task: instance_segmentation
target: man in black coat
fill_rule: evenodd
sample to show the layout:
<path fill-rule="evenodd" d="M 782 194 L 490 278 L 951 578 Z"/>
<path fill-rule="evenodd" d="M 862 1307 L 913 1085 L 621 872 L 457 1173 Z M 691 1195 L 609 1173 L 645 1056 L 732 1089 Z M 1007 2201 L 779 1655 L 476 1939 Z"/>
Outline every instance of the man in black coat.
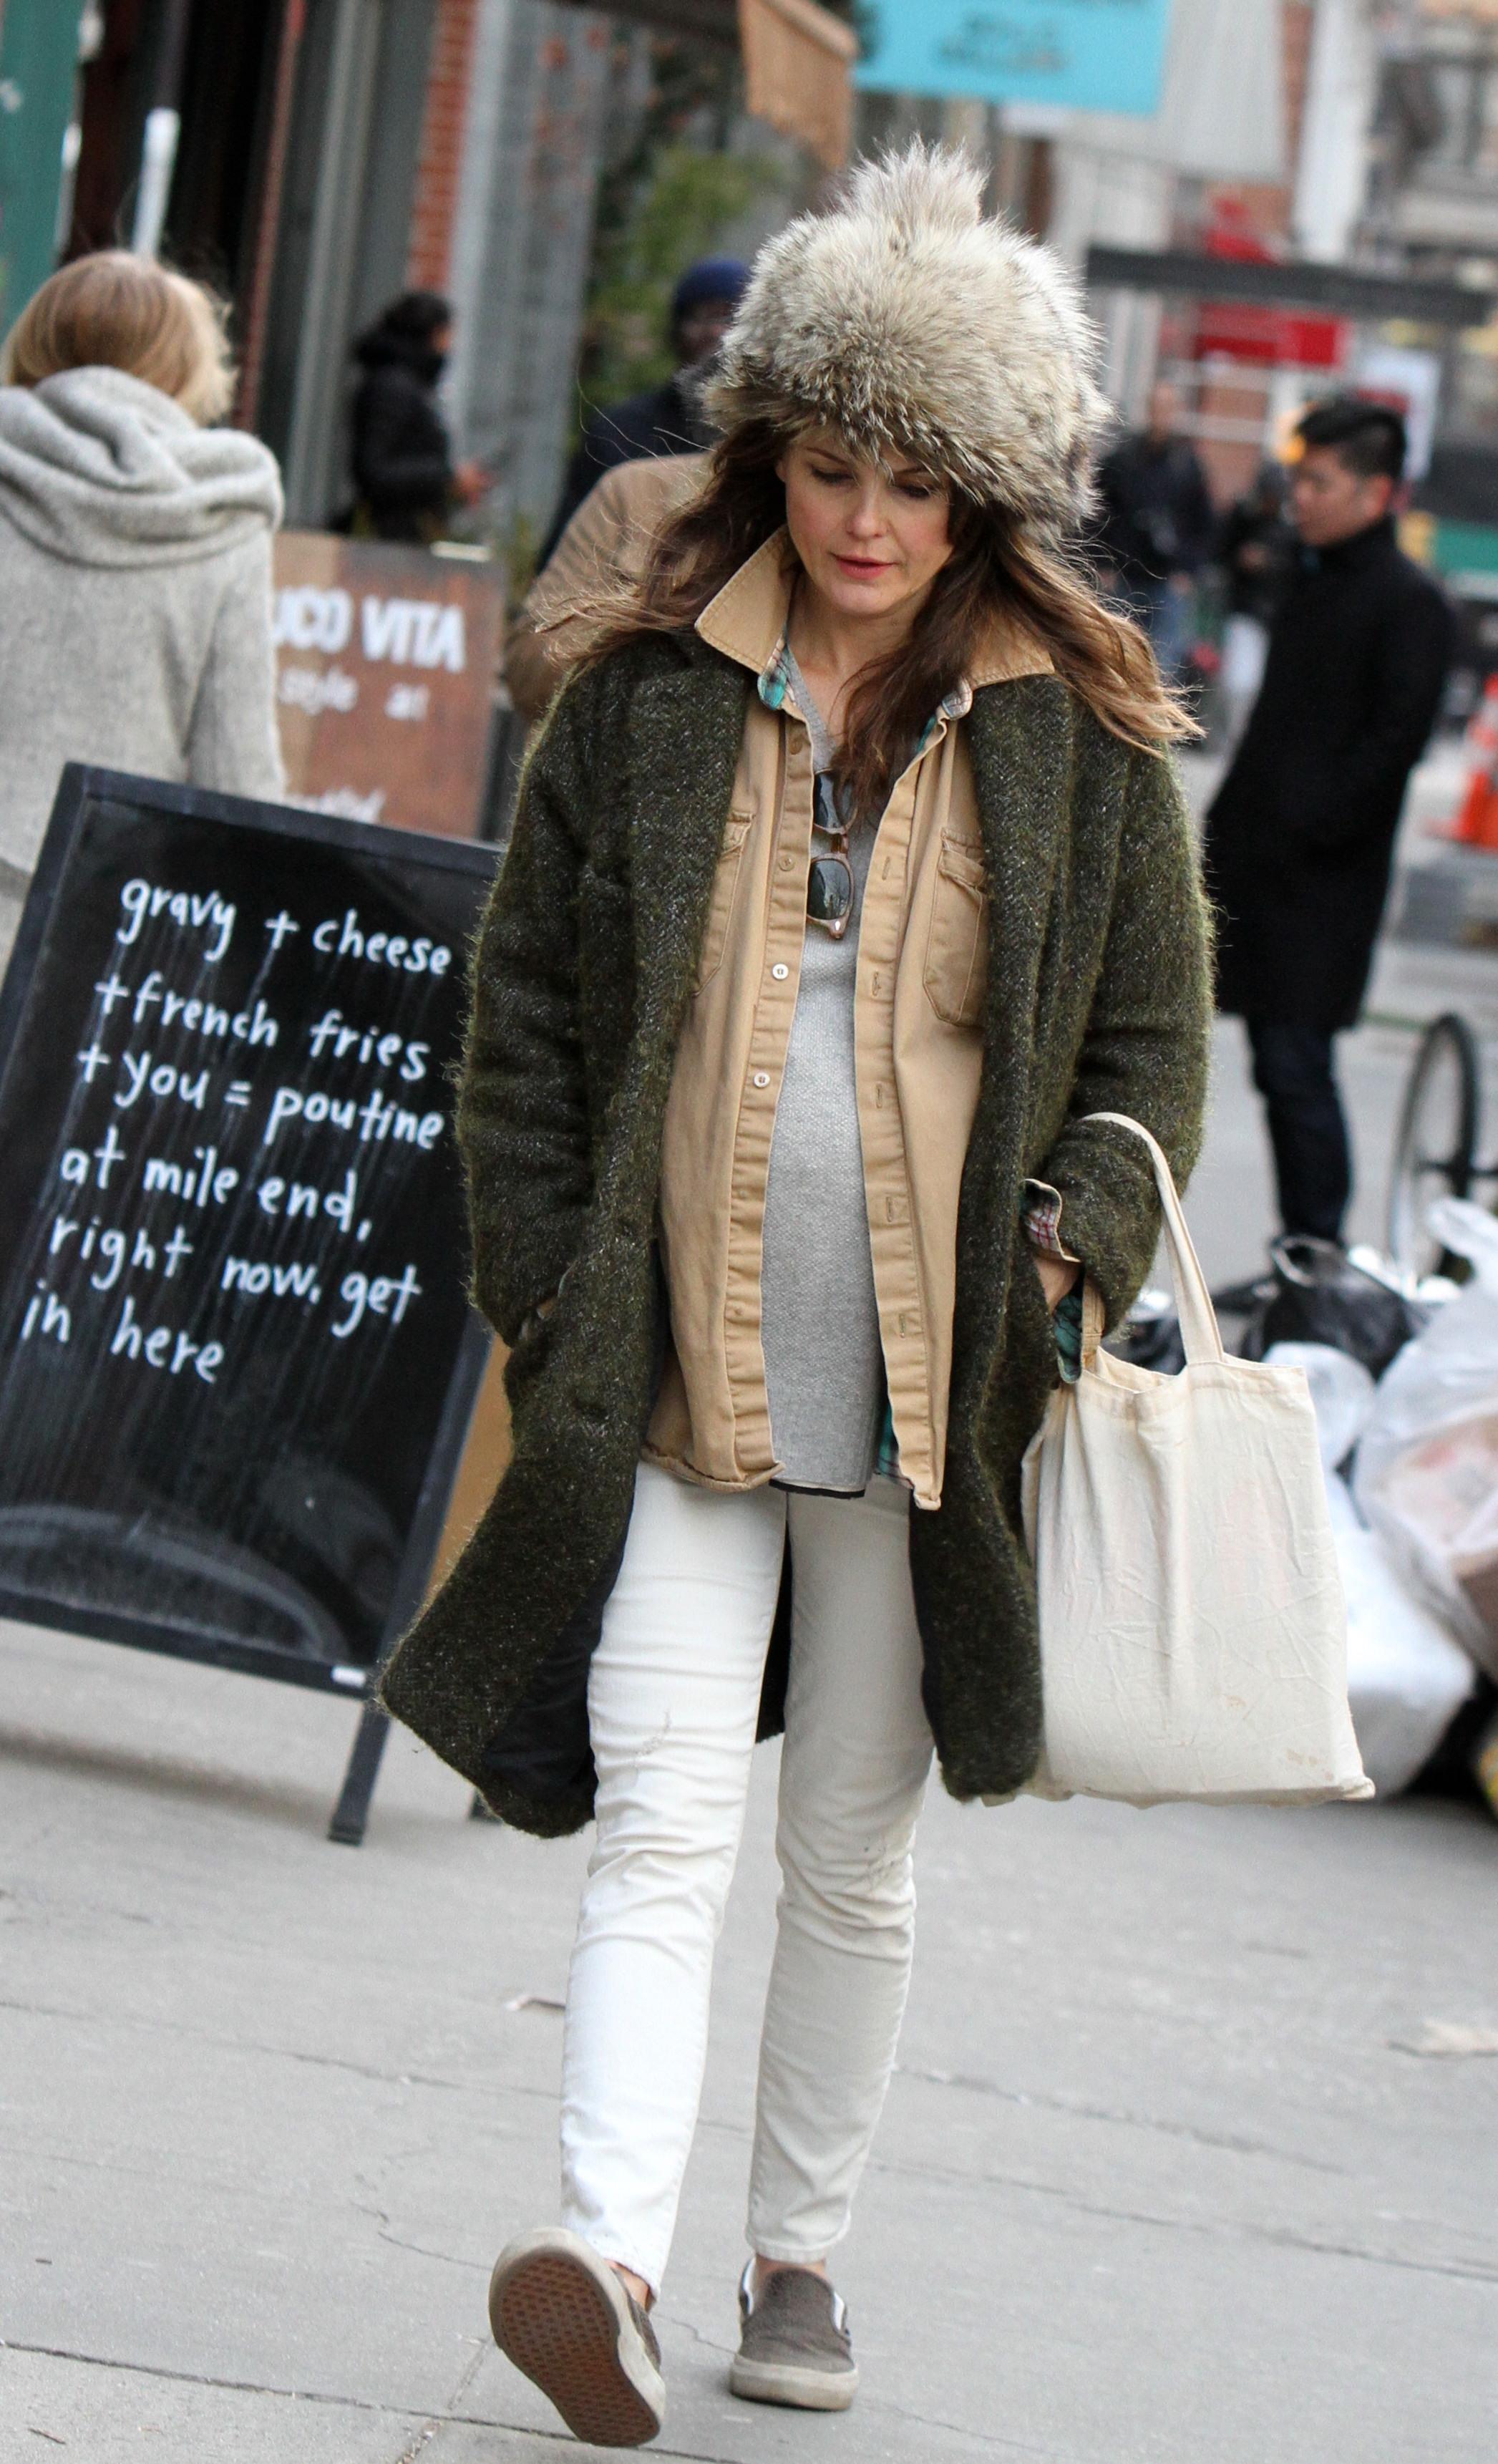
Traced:
<path fill-rule="evenodd" d="M 538 559 L 538 568 L 547 562 L 568 522 L 604 473 L 628 461 L 702 451 L 713 441 L 692 376 L 715 357 L 729 328 L 748 278 L 748 267 L 735 257 L 699 260 L 681 276 L 672 296 L 671 340 L 678 366 L 666 384 L 594 413 L 584 425 L 579 446 L 569 461 L 562 497 Z"/>
<path fill-rule="evenodd" d="M 1333 1067 L 1334 1035 L 1357 1020 L 1388 885 L 1395 837 L 1409 774 L 1430 736 L 1453 648 L 1453 612 L 1439 587 L 1397 547 L 1392 511 L 1407 453 L 1403 422 L 1391 408 L 1343 396 L 1313 406 L 1300 422 L 1290 497 L 1300 546 L 1295 572 L 1272 631 L 1262 690 L 1238 752 L 1207 817 L 1206 879 L 1220 906 L 1218 1007 L 1245 1019 L 1257 1087 L 1265 1099 L 1285 1230 L 1338 1240 L 1352 1183 L 1348 1133 Z"/>

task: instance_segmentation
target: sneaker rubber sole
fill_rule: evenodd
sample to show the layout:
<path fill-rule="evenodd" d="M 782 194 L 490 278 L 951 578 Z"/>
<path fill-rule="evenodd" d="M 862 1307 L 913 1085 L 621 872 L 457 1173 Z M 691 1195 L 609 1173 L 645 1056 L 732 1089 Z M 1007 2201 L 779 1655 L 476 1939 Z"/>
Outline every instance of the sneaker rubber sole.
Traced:
<path fill-rule="evenodd" d="M 491 2280 L 489 2313 L 496 2344 L 551 2402 L 578 2441 L 601 2447 L 641 2447 L 656 2437 L 665 2416 L 665 2388 L 630 2314 L 628 2294 L 612 2267 L 578 2236 L 560 2229 L 541 2229 L 511 2243 L 496 2262 Z"/>
<path fill-rule="evenodd" d="M 737 2354 L 729 2365 L 729 2390 L 742 2400 L 815 2410 L 833 2411 L 850 2408 L 858 2387 L 857 2367 L 834 2372 L 792 2365 L 753 2361 Z"/>

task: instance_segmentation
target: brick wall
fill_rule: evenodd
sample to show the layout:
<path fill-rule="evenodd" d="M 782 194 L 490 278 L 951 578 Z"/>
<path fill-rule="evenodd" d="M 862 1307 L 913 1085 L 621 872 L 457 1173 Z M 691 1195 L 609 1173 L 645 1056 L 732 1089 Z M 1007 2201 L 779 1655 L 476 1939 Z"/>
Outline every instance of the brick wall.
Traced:
<path fill-rule="evenodd" d="M 1298 157 L 1308 80 L 1313 14 L 1310 0 L 1286 0 L 1283 12 L 1286 79 L 1287 138 L 1291 183 Z"/>
<path fill-rule="evenodd" d="M 1307 84 L 1313 11 L 1308 0 L 1286 0 L 1282 10 L 1287 177 L 1283 183 L 1218 185 L 1208 189 L 1206 201 L 1209 212 L 1220 198 L 1230 197 L 1240 202 L 1254 228 L 1267 238 L 1286 239 L 1289 228 Z"/>
<path fill-rule="evenodd" d="M 1279 184 L 1212 185 L 1203 199 L 1208 220 L 1225 205 L 1243 213 L 1252 231 L 1278 247 L 1288 247 L 1307 85 L 1313 11 L 1309 0 L 1283 0 L 1282 22 L 1286 143 L 1286 178 Z M 1201 385 L 1195 407 L 1205 418 L 1255 427 L 1263 421 L 1266 399 L 1264 380 L 1246 375 L 1236 384 L 1230 372 L 1221 370 Z M 1249 486 L 1263 454 L 1263 442 L 1234 441 L 1216 436 L 1201 439 L 1200 448 L 1215 500 L 1225 505 Z"/>
<path fill-rule="evenodd" d="M 469 80 L 478 0 L 437 0 L 421 146 L 417 168 L 406 277 L 408 287 L 444 291 L 448 285 L 453 223 L 456 211 Z"/>

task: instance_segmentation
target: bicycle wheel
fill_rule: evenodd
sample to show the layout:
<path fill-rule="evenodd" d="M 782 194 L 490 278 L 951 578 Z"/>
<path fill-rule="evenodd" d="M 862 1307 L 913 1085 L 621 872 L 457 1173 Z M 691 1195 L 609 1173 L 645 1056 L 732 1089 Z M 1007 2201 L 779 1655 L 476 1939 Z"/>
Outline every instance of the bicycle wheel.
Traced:
<path fill-rule="evenodd" d="M 1387 1233 L 1389 1250 L 1399 1267 L 1418 1277 L 1445 1268 L 1451 1262 L 1424 1228 L 1429 1202 L 1442 1195 L 1468 1196 L 1473 1176 L 1481 1100 L 1481 1059 L 1475 1036 L 1462 1016 L 1449 1012 L 1433 1021 L 1423 1035 L 1411 1070 L 1399 1119 L 1391 1173 Z"/>

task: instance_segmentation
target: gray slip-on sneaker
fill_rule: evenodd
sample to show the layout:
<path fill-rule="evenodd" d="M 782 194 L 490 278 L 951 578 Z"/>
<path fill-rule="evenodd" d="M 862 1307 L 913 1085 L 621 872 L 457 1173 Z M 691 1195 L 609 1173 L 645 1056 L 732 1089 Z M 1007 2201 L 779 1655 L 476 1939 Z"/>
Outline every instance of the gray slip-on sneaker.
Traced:
<path fill-rule="evenodd" d="M 658 2342 L 649 2319 L 613 2268 L 582 2237 L 562 2228 L 542 2228 L 512 2240 L 495 2264 L 488 2306 L 495 2342 L 517 2367 L 545 2394 L 578 2440 L 599 2447 L 640 2447 L 654 2439 L 664 2420 L 665 2397 Z"/>
<path fill-rule="evenodd" d="M 752 2259 L 739 2284 L 741 2345 L 729 2369 L 730 2390 L 744 2400 L 828 2411 L 848 2409 L 859 2386 L 845 2304 L 826 2280 L 802 2266 L 776 2269 L 756 2299 Z"/>

